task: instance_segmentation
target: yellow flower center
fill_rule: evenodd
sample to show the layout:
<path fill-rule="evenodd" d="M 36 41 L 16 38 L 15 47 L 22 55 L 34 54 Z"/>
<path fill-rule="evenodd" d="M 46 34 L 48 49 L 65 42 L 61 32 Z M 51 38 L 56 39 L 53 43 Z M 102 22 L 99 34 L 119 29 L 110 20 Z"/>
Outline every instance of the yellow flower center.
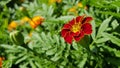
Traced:
<path fill-rule="evenodd" d="M 79 23 L 75 23 L 70 30 L 75 33 L 79 31 L 80 31 L 81 28 L 81 24 Z"/>

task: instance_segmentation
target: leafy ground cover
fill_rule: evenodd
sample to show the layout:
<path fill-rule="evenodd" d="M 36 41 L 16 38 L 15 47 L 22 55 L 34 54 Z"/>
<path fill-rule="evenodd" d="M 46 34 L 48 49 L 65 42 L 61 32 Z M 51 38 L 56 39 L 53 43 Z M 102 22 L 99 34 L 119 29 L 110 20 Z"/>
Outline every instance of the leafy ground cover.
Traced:
<path fill-rule="evenodd" d="M 118 0 L 0 0 L 0 68 L 120 68 L 120 18 L 120 1 Z"/>

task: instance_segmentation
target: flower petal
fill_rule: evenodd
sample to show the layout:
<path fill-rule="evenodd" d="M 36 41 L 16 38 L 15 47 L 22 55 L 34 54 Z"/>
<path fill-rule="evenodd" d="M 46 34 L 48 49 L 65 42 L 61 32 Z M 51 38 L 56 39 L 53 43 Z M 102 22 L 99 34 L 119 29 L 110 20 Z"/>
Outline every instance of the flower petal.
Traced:
<path fill-rule="evenodd" d="M 63 29 L 70 29 L 71 27 L 71 25 L 69 24 L 64 24 Z"/>
<path fill-rule="evenodd" d="M 84 23 L 88 23 L 92 20 L 94 19 L 91 17 L 86 17 L 83 22 Z"/>
<path fill-rule="evenodd" d="M 83 20 L 85 15 L 81 16 L 76 17 L 76 23 L 82 22 L 82 20 Z"/>
<path fill-rule="evenodd" d="M 77 33 L 71 32 L 69 33 L 73 36 L 77 36 L 81 33 L 79 32 L 75 32 Z"/>
<path fill-rule="evenodd" d="M 80 41 L 84 36 L 84 32 L 82 30 L 78 36 L 74 36 L 74 40 L 76 41 Z"/>
<path fill-rule="evenodd" d="M 69 23 L 71 26 L 75 24 L 75 19 L 72 19 Z"/>
<path fill-rule="evenodd" d="M 82 25 L 82 28 L 85 34 L 91 34 L 92 32 L 92 25 L 90 23 L 86 23 Z"/>
<path fill-rule="evenodd" d="M 67 43 L 72 44 L 73 37 L 74 36 L 70 35 L 70 33 L 67 33 L 66 37 L 64 38 Z"/>
<path fill-rule="evenodd" d="M 65 37 L 69 30 L 65 29 L 64 28 L 61 32 L 61 36 L 64 37 Z"/>

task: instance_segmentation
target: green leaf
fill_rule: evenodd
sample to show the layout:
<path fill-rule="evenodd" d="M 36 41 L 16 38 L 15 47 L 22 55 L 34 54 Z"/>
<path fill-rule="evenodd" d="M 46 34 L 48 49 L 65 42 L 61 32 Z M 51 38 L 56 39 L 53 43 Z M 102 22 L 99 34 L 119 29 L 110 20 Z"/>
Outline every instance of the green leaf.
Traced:
<path fill-rule="evenodd" d="M 55 53 L 57 49 L 55 48 L 48 50 L 46 52 L 47 55 L 51 55 L 55 54 Z"/>
<path fill-rule="evenodd" d="M 102 35 L 104 36 L 102 37 L 109 38 L 110 41 L 115 44 L 119 46 L 120 46 L 120 39 L 115 36 L 111 35 L 113 34 L 103 33 Z"/>
<path fill-rule="evenodd" d="M 37 68 L 35 64 L 34 64 L 32 60 L 29 60 L 29 62 L 32 68 Z"/>
<path fill-rule="evenodd" d="M 84 66 L 87 60 L 87 54 L 84 54 L 84 58 L 83 59 L 78 65 L 79 68 L 84 68 Z"/>
<path fill-rule="evenodd" d="M 103 47 L 108 50 L 111 54 L 114 53 L 116 57 L 120 57 L 120 50 L 114 49 L 116 48 L 112 48 L 108 46 L 106 46 L 104 45 Z"/>
<path fill-rule="evenodd" d="M 15 64 L 17 64 L 27 59 L 28 57 L 29 56 L 25 56 L 23 57 L 18 59 Z"/>
<path fill-rule="evenodd" d="M 54 42 L 55 40 L 58 45 L 61 43 L 59 43 L 59 39 L 58 35 L 54 35 L 53 38 L 54 38 Z"/>
<path fill-rule="evenodd" d="M 109 40 L 109 38 L 99 38 L 101 39 L 97 39 L 96 43 L 101 43 L 105 42 Z"/>
<path fill-rule="evenodd" d="M 76 16 L 72 16 L 68 15 L 70 16 L 62 16 L 56 19 L 61 20 L 63 20 L 67 22 L 68 21 L 74 18 Z M 62 22 L 61 21 L 61 23 L 62 23 Z"/>
<path fill-rule="evenodd" d="M 105 31 L 108 26 L 109 22 L 110 22 L 112 17 L 111 17 L 107 18 L 107 19 L 103 21 L 98 30 L 97 37 L 97 38 L 101 36 L 101 34 Z"/>
<path fill-rule="evenodd" d="M 78 46 L 77 45 L 75 42 L 73 42 L 72 47 L 76 50 L 78 50 Z"/>
<path fill-rule="evenodd" d="M 120 59 L 118 58 L 109 57 L 105 59 L 112 64 L 117 65 L 115 66 L 120 66 Z"/>
<path fill-rule="evenodd" d="M 96 32 L 95 25 L 96 27 L 95 22 L 94 20 L 91 24 L 92 24 L 92 29 L 93 31 L 91 35 L 93 40 L 95 40 Z"/>
<path fill-rule="evenodd" d="M 118 20 L 114 20 L 111 24 L 112 28 L 114 29 L 120 24 L 116 21 Z"/>

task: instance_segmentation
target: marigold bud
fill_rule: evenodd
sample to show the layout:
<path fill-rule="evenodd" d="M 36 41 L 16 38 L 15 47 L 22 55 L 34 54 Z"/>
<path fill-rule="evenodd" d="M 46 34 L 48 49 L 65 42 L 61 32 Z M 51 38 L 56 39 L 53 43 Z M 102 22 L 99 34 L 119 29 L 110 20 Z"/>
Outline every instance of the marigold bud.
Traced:
<path fill-rule="evenodd" d="M 18 10 L 22 11 L 26 11 L 26 8 L 22 6 L 18 8 L 20 9 Z"/>
<path fill-rule="evenodd" d="M 14 31 L 10 33 L 10 38 L 13 43 L 17 45 L 20 45 L 24 44 L 24 38 L 21 32 L 18 31 Z"/>

